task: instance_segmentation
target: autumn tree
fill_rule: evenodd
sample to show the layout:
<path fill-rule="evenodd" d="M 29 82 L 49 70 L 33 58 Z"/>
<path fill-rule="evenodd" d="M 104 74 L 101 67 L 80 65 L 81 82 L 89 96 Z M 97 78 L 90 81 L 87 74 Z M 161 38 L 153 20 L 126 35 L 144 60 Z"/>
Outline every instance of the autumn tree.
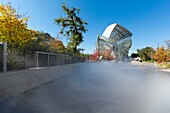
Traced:
<path fill-rule="evenodd" d="M 0 4 L 0 40 L 8 43 L 8 47 L 12 48 L 13 47 L 23 47 L 27 46 L 28 42 L 31 40 L 30 36 L 30 32 L 27 27 L 28 17 L 22 17 L 21 15 L 17 14 L 17 13 L 15 9 L 11 7 L 10 3 L 6 4 L 8 5 Z"/>
<path fill-rule="evenodd" d="M 159 47 L 161 48 L 157 48 L 153 55 L 152 55 L 155 60 L 159 63 L 166 62 L 170 62 L 170 50 L 163 48 L 165 47 Z"/>
<path fill-rule="evenodd" d="M 64 53 L 65 52 L 65 48 L 61 40 L 55 39 L 56 38 L 51 38 L 50 47 L 52 52 L 59 53 Z"/>
<path fill-rule="evenodd" d="M 31 51 L 43 51 L 50 52 L 59 53 L 63 53 L 65 52 L 65 48 L 63 42 L 56 37 L 57 38 L 54 38 L 48 33 L 41 31 L 30 30 L 34 37 L 32 37 L 32 40 L 29 45 L 29 49 L 31 49 Z"/>
<path fill-rule="evenodd" d="M 100 53 L 99 52 L 97 49 L 95 52 L 94 50 L 94 53 L 89 56 L 89 59 L 92 61 L 97 61 L 99 58 Z"/>
<path fill-rule="evenodd" d="M 28 17 L 23 17 L 22 15 L 18 14 L 16 10 L 12 7 L 11 8 L 11 3 L 3 4 L 1 2 L 0 7 L 0 41 L 7 42 L 8 44 L 8 66 L 9 66 L 13 65 L 12 69 L 14 67 L 17 69 L 18 66 L 24 65 L 24 61 L 25 57 L 20 57 L 23 55 L 25 55 L 25 48 L 28 47 L 29 43 L 32 39 L 31 40 L 31 35 L 30 31 L 27 27 Z"/>
<path fill-rule="evenodd" d="M 86 22 L 80 17 L 77 15 L 80 13 L 80 9 L 72 7 L 73 8 L 69 8 L 64 4 L 62 4 L 62 8 L 66 14 L 66 17 L 61 17 L 57 19 L 55 19 L 55 23 L 60 26 L 62 26 L 60 33 L 64 35 L 65 36 L 67 36 L 69 40 L 67 47 L 68 51 L 75 54 L 78 52 L 77 46 L 79 46 L 83 41 L 83 32 L 84 34 L 87 30 L 86 28 L 87 22 Z"/>

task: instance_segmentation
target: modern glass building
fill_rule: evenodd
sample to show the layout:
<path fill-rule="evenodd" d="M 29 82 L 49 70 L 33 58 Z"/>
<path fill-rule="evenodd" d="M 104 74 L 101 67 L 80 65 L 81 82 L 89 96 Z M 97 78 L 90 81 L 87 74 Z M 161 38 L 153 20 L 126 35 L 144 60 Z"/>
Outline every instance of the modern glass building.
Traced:
<path fill-rule="evenodd" d="M 128 30 L 120 25 L 116 23 L 117 24 L 112 24 L 107 27 L 102 35 L 100 35 L 97 37 L 96 50 L 100 53 L 99 55 L 99 59 L 102 59 L 102 55 L 104 55 L 102 53 L 108 50 L 112 51 L 110 53 L 110 55 L 114 58 L 112 59 L 122 60 L 126 58 L 128 54 L 128 52 L 132 45 L 132 38 L 131 40 L 132 33 Z"/>

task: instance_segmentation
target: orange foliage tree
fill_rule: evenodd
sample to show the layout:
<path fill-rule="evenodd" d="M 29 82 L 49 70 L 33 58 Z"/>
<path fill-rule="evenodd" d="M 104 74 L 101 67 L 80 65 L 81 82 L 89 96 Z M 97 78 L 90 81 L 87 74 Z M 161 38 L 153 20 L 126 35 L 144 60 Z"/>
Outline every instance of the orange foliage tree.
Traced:
<path fill-rule="evenodd" d="M 61 40 L 58 40 L 54 38 L 52 38 L 50 43 L 50 47 L 52 52 L 60 53 L 64 53 L 65 51 L 65 47 L 62 42 Z"/>
<path fill-rule="evenodd" d="M 158 63 L 166 62 L 170 62 L 170 50 L 163 48 L 165 47 L 159 47 L 161 48 L 157 48 L 156 50 L 152 55 L 152 57 L 156 60 L 157 60 Z"/>
<path fill-rule="evenodd" d="M 92 61 L 97 61 L 100 53 L 98 52 L 100 51 L 95 51 L 94 53 L 90 55 L 89 59 Z"/>
<path fill-rule="evenodd" d="M 100 57 L 102 57 L 102 59 L 109 60 L 113 60 L 113 56 L 111 54 L 112 50 L 106 50 L 98 51 L 99 50 L 95 51 L 91 56 L 90 54 L 90 60 L 95 61 L 99 60 Z"/>

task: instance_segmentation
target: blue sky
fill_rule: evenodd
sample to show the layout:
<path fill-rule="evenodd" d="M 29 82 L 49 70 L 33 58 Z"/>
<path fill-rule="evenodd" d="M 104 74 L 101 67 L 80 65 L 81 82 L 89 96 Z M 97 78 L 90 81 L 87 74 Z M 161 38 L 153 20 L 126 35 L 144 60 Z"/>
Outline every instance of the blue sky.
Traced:
<path fill-rule="evenodd" d="M 80 47 L 85 49 L 85 53 L 91 53 L 94 51 L 97 34 L 102 34 L 107 26 L 113 23 L 118 23 L 131 31 L 133 34 L 132 40 L 133 42 L 132 48 L 130 49 L 130 53 L 135 52 L 137 48 L 142 48 L 147 46 L 151 46 L 155 48 L 159 45 L 165 45 L 163 41 L 170 39 L 170 0 L 0 0 L 0 3 L 5 3 L 10 1 L 15 8 L 18 9 L 18 12 L 25 13 L 30 17 L 28 27 L 35 30 L 40 30 L 48 33 L 55 37 L 59 34 L 60 27 L 54 24 L 54 19 L 65 15 L 61 8 L 61 3 L 66 2 L 68 7 L 77 7 L 81 9 L 80 15 L 84 20 L 88 22 L 89 25 L 87 27 L 89 31 L 84 35 L 84 41 Z M 60 36 L 66 46 L 67 41 L 65 37 Z"/>

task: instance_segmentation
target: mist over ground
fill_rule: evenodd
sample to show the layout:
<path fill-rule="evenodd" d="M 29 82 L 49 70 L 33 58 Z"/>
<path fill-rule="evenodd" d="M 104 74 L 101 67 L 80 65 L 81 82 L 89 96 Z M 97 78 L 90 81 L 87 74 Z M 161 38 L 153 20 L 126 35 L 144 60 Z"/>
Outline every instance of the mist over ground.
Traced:
<path fill-rule="evenodd" d="M 125 63 L 103 62 L 97 62 L 95 63 L 83 63 L 75 64 L 69 74 L 64 75 L 57 79 L 38 87 L 31 90 L 0 101 L 0 108 L 3 113 L 52 113 L 169 113 L 170 111 L 170 73 L 161 72 L 156 68 L 151 66 L 147 66 L 133 65 L 129 63 Z M 67 71 L 66 69 L 62 71 Z"/>

